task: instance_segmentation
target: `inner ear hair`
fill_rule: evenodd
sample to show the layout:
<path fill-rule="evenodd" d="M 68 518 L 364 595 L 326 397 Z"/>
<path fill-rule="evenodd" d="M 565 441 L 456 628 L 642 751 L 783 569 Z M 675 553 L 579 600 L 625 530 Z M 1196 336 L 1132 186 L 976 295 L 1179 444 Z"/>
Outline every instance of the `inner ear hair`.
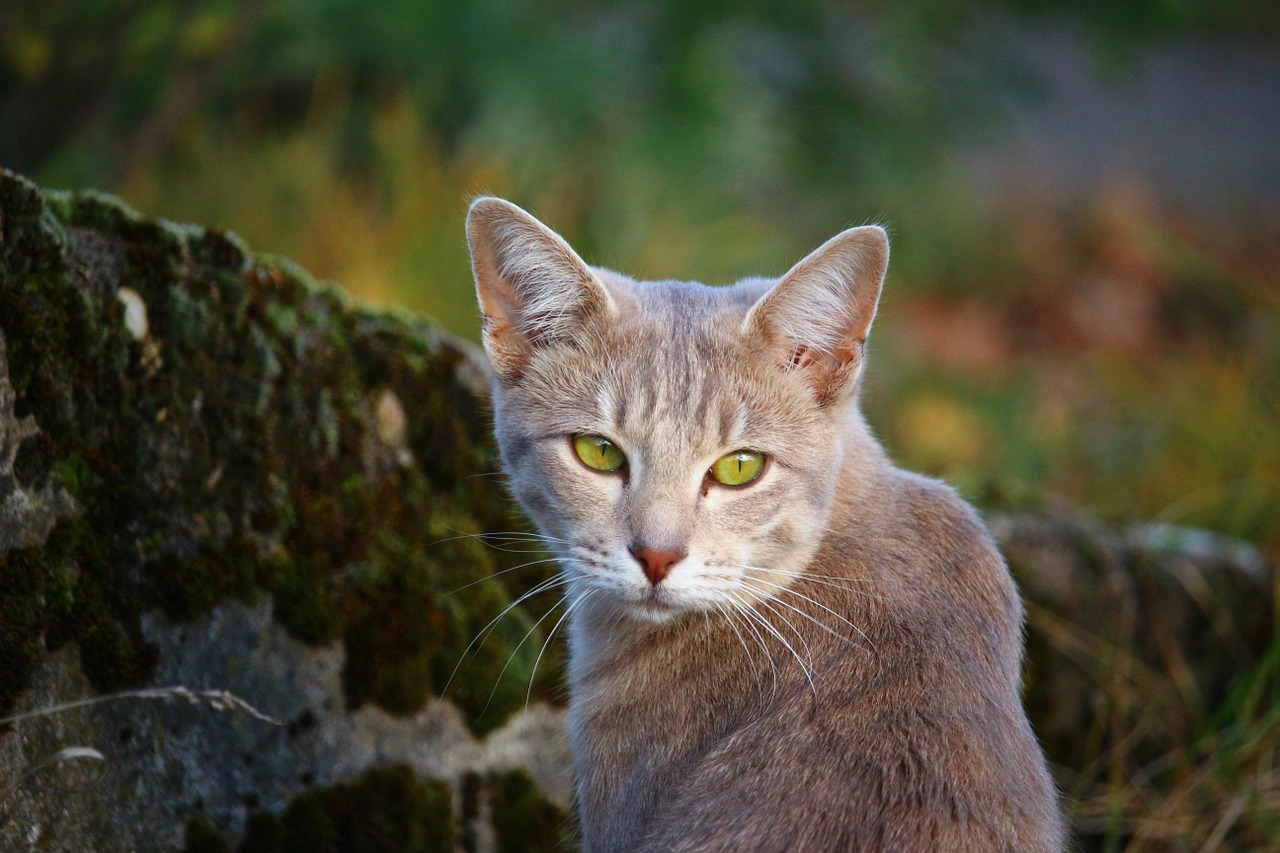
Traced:
<path fill-rule="evenodd" d="M 583 324 L 591 315 L 611 309 L 611 298 L 595 274 L 560 236 L 516 205 L 501 199 L 486 197 L 475 200 L 468 214 L 467 231 L 478 298 L 484 320 L 482 334 L 485 348 L 499 379 L 517 381 L 536 348 L 574 339 Z"/>
<path fill-rule="evenodd" d="M 793 267 L 749 312 L 746 322 L 748 333 L 761 335 L 775 348 L 784 369 L 802 373 L 819 402 L 825 405 L 854 387 L 863 362 L 864 345 L 875 313 L 888 260 L 888 240 L 885 231 L 875 225 L 849 229 L 833 237 Z"/>

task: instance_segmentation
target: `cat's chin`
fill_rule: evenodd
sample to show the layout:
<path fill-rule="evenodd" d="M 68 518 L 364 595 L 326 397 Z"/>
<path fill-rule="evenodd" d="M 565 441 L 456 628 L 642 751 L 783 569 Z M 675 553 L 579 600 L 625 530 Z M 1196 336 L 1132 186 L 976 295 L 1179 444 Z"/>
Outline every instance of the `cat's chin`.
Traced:
<path fill-rule="evenodd" d="M 648 624 L 666 624 L 690 611 L 686 608 L 672 605 L 653 598 L 646 598 L 639 602 L 628 602 L 624 607 L 625 612 L 636 621 Z"/>
<path fill-rule="evenodd" d="M 677 603 L 658 596 L 649 595 L 637 598 L 626 596 L 611 597 L 607 604 L 602 603 L 607 609 L 626 620 L 645 625 L 661 625 L 668 624 L 697 609 L 682 603 Z"/>

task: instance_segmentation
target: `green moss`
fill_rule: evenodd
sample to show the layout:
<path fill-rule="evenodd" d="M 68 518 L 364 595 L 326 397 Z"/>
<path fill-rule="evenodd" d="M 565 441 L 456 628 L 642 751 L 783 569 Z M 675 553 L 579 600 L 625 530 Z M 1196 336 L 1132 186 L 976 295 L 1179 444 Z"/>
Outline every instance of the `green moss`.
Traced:
<path fill-rule="evenodd" d="M 552 853 L 565 850 L 569 846 L 571 834 L 568 815 L 543 795 L 528 774 L 519 769 L 496 778 L 492 790 L 492 811 L 498 853 Z"/>
<path fill-rule="evenodd" d="M 208 267 L 215 272 L 231 272 L 233 280 L 239 281 L 249 263 L 249 250 L 237 235 L 229 231 L 218 229 L 194 229 L 190 236 L 189 245 L 192 259 L 197 263 Z M 223 284 L 225 280 L 219 279 L 217 284 Z"/>
<path fill-rule="evenodd" d="M 17 697 L 28 685 L 41 649 L 40 628 L 43 616 L 46 574 L 43 570 L 38 549 L 24 549 L 10 553 L 0 568 L 0 674 L 4 675 L 0 683 L 0 709 L 11 708 Z"/>
<path fill-rule="evenodd" d="M 420 781 L 407 766 L 372 769 L 355 782 L 310 791 L 293 800 L 279 817 L 260 812 L 250 818 L 240 853 L 372 853 L 391 850 L 400 853 L 445 853 L 454 849 L 454 830 L 449 789 L 445 784 Z"/>
<path fill-rule="evenodd" d="M 0 714 L 23 690 L 44 643 L 78 642 L 87 675 L 98 689 L 115 689 L 149 680 L 158 661 L 140 631 L 142 612 L 156 607 L 175 619 L 194 619 L 227 599 L 272 594 L 276 618 L 290 633 L 310 643 L 344 642 L 347 664 L 343 680 L 350 706 L 371 702 L 395 713 L 415 713 L 458 672 L 448 692 L 481 732 L 500 724 L 527 696 L 547 697 L 555 680 L 560 652 L 551 649 L 533 680 L 533 663 L 543 639 L 521 607 L 513 610 L 462 660 L 469 643 L 518 596 L 549 574 L 545 565 L 497 575 L 533 557 L 487 549 L 457 532 L 521 529 L 496 478 L 473 476 L 496 470 L 483 399 L 456 376 L 464 354 L 403 314 L 362 310 L 288 261 L 253 257 L 233 234 L 146 220 L 117 200 L 94 193 L 49 194 L 10 173 L 0 174 L 0 321 L 19 418 L 31 414 L 41 432 L 19 448 L 18 485 L 53 484 L 73 495 L 82 513 L 57 524 L 42 547 L 0 556 Z M 389 390 L 405 409 L 410 462 L 378 443 L 374 405 Z M 150 337 L 138 342 L 128 333 L 116 291 L 126 283 L 146 305 Z"/>
<path fill-rule="evenodd" d="M 186 823 L 184 853 L 231 853 L 232 848 L 222 836 L 217 827 L 210 818 L 204 815 L 195 815 Z"/>

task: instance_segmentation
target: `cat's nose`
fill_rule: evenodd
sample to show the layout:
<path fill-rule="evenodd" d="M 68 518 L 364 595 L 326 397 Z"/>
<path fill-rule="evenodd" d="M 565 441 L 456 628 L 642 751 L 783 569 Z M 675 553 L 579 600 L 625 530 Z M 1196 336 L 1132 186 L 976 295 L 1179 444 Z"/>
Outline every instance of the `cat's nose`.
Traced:
<path fill-rule="evenodd" d="M 686 556 L 686 552 L 671 550 L 661 550 L 640 546 L 631 546 L 630 552 L 640 564 L 645 576 L 650 582 L 655 587 L 667 577 L 672 567 Z"/>

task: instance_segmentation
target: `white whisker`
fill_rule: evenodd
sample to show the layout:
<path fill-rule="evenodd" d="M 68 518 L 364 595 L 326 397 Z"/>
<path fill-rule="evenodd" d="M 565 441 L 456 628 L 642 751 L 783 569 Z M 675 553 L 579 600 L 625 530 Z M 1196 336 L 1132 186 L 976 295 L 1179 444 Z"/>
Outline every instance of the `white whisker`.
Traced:
<path fill-rule="evenodd" d="M 513 609 L 526 600 L 540 593 L 551 589 L 567 582 L 567 578 L 559 574 L 538 584 L 509 604 L 476 635 L 463 652 L 441 691 L 441 699 L 447 693 L 448 689 L 462 664 L 477 643 L 483 644 L 483 640 L 497 623 Z"/>
<path fill-rule="evenodd" d="M 819 619 L 799 608 L 781 599 L 780 594 L 770 594 L 767 599 L 775 602 L 799 614 L 832 636 L 847 644 L 864 651 L 869 651 L 865 647 L 833 629 Z M 810 602 L 827 611 L 846 624 L 860 635 L 874 648 L 874 644 L 859 627 L 824 605 L 787 587 L 779 587 L 782 593 L 790 593 Z"/>
<path fill-rule="evenodd" d="M 764 572 L 796 580 L 812 581 L 816 585 L 824 586 L 840 590 L 858 596 L 875 600 L 888 600 L 884 597 L 855 588 L 849 584 L 856 582 L 869 582 L 869 579 L 840 577 L 812 574 L 807 571 L 788 571 L 752 566 L 741 566 L 740 568 Z"/>
<path fill-rule="evenodd" d="M 448 591 L 443 595 L 447 597 L 476 585 L 510 572 L 540 564 L 557 562 L 558 558 L 550 557 L 528 562 L 512 567 L 495 572 L 451 590 Z"/>
<path fill-rule="evenodd" d="M 495 547 L 490 540 L 518 542 L 544 542 L 571 545 L 570 541 L 528 531 L 490 531 L 474 533 L 459 530 L 455 528 L 445 527 L 457 535 L 436 540 L 430 543 L 431 546 L 467 538 L 478 539 L 491 547 Z"/>
<path fill-rule="evenodd" d="M 874 648 L 874 644 L 870 639 L 858 626 L 833 609 L 817 600 L 796 590 L 790 585 L 779 584 L 755 576 L 751 582 L 767 585 L 777 589 L 782 593 L 789 593 L 820 608 L 835 617 L 855 631 Z M 857 643 L 853 643 L 850 639 L 834 631 L 830 627 L 811 615 L 781 600 L 778 595 L 770 593 L 769 598 L 794 610 L 812 621 L 817 625 L 838 638 L 861 648 Z"/>
<path fill-rule="evenodd" d="M 809 602 L 831 614 L 857 632 L 874 648 L 874 644 L 860 628 L 835 610 L 819 601 L 795 589 L 793 584 L 781 584 L 769 581 L 757 576 L 752 576 L 751 582 L 764 584 L 792 594 L 801 599 Z M 742 565 L 737 567 L 745 571 L 752 571 L 766 575 L 774 575 L 795 580 L 809 580 L 813 577 L 803 572 L 789 572 L 757 566 Z M 822 584 L 833 586 L 849 593 L 880 599 L 859 591 L 832 584 Z"/>
<path fill-rule="evenodd" d="M 795 634 L 799 642 L 803 646 L 811 671 L 814 667 L 814 661 L 812 651 L 805 636 L 791 622 L 786 615 L 777 610 L 772 604 L 778 600 L 767 594 L 757 602 L 772 613 L 788 628 Z"/>
<path fill-rule="evenodd" d="M 568 596 L 563 596 L 553 604 L 530 628 L 508 656 L 507 660 L 496 679 L 481 714 L 487 711 L 505 673 L 523 645 L 528 639 L 556 608 L 567 601 Z M 532 685 L 531 678 L 530 689 Z"/>
<path fill-rule="evenodd" d="M 763 697 L 763 686 L 758 669 L 744 637 L 737 627 L 736 621 L 733 617 L 732 607 L 727 608 L 721 604 L 716 604 L 716 610 L 724 617 L 726 622 L 737 636 L 744 650 L 749 665 L 756 680 L 759 694 Z M 776 695 L 777 685 L 777 674 L 776 667 L 768 650 L 757 635 L 755 640 L 761 647 L 765 654 L 766 659 L 770 664 L 773 680 L 773 691 Z"/>
<path fill-rule="evenodd" d="M 732 595 L 729 600 L 734 601 L 740 613 L 754 621 L 774 636 L 796 659 L 810 684 L 812 690 L 816 696 L 816 686 L 813 681 L 810 669 L 795 649 L 779 631 L 766 619 L 752 608 L 739 601 Z"/>
<path fill-rule="evenodd" d="M 577 608 L 597 590 L 589 589 L 571 602 L 549 632 L 536 658 L 531 673 L 525 703 L 527 709 L 530 699 L 538 667 L 543 656 L 553 639 L 556 632 L 570 615 Z M 567 600 L 567 596 L 561 600 Z"/>

